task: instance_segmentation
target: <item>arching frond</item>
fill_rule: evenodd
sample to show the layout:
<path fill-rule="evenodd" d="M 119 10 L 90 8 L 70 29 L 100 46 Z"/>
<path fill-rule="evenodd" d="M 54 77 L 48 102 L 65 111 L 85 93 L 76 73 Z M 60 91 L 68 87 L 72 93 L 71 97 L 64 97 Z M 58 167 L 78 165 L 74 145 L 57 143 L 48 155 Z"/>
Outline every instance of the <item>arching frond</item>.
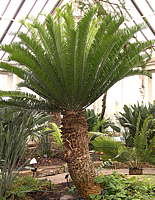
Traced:
<path fill-rule="evenodd" d="M 31 94 L 18 91 L 0 91 L 0 107 L 6 107 L 10 106 L 15 107 L 19 109 L 21 108 L 23 109 L 30 110 L 34 110 L 50 112 L 53 111 L 53 112 L 58 111 L 60 111 L 60 108 L 56 107 L 52 102 L 50 103 L 49 104 L 46 100 L 38 98 L 37 97 L 36 95 Z M 3 97 L 8 97 L 6 98 L 1 98 Z"/>
<path fill-rule="evenodd" d="M 82 110 L 88 106 L 117 82 L 127 76 L 141 74 L 151 76 L 144 68 L 151 58 L 151 55 L 147 54 L 145 50 L 150 49 L 154 41 L 138 42 L 134 41 L 135 35 L 144 27 L 140 25 L 127 28 L 121 28 L 125 18 L 117 14 L 113 15 L 106 12 L 104 15 L 98 16 L 97 12 L 99 8 L 96 6 L 89 9 L 79 21 L 74 18 L 72 6 L 68 4 L 58 10 L 55 16 L 48 15 L 44 23 L 34 20 L 28 24 L 29 34 L 19 33 L 19 42 L 8 45 L 1 46 L 1 49 L 9 54 L 9 59 L 15 63 L 15 66 L 7 62 L 0 62 L 0 67 L 15 74 L 23 80 L 19 85 L 21 87 L 26 87 L 38 94 L 45 102 L 46 106 L 42 103 L 42 107 L 39 100 L 31 99 L 27 96 L 22 97 L 16 92 L 12 97 L 12 101 L 9 93 L 7 94 L 9 98 L 9 103 L 13 105 L 14 97 L 17 93 L 16 105 L 22 106 L 21 98 L 24 98 L 25 106 L 36 108 L 39 104 L 41 108 L 63 110 Z"/>
<path fill-rule="evenodd" d="M 18 91 L 4 91 L 0 90 L 0 96 L 3 97 L 21 97 L 28 98 L 34 100 L 38 99 L 37 98 L 36 95 L 31 94 L 29 93 Z"/>

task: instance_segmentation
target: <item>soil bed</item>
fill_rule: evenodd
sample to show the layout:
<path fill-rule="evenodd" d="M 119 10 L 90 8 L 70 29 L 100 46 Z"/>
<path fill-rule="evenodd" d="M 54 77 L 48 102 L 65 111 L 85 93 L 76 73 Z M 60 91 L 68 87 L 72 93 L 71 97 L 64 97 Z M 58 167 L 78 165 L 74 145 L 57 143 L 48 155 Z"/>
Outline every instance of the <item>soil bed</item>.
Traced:
<path fill-rule="evenodd" d="M 68 199 L 65 199 L 65 195 L 67 198 L 67 196 L 71 198 L 70 199 L 71 200 L 75 200 L 79 198 L 78 194 L 77 193 L 71 194 L 69 192 L 69 188 L 67 183 L 60 183 L 62 184 L 58 184 L 53 186 L 52 187 L 51 191 L 36 191 L 28 193 L 28 198 L 34 200 L 60 200 L 61 198 L 65 200 L 70 200 Z M 72 185 L 72 183 L 69 183 L 70 188 Z"/>

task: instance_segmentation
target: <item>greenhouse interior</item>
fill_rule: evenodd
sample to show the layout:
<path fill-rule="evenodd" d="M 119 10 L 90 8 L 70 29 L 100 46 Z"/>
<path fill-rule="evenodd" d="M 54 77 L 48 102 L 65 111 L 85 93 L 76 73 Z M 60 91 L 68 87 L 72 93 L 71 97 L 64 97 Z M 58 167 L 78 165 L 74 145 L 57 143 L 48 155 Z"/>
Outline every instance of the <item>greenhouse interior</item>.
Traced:
<path fill-rule="evenodd" d="M 0 9 L 0 200 L 129 200 L 155 200 L 155 0 L 14 0 L 1 0 Z"/>

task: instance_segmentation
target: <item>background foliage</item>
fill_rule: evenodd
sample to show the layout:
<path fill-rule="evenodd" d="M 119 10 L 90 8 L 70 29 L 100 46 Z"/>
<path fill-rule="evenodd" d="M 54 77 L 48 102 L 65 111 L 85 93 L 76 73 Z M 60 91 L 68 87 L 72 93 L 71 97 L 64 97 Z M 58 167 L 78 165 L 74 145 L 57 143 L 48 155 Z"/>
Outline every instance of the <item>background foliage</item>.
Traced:
<path fill-rule="evenodd" d="M 147 136 L 148 143 L 155 135 L 155 130 L 154 132 L 155 126 L 155 106 L 154 104 L 150 104 L 147 106 L 142 104 L 141 106 L 138 102 L 137 104 L 131 105 L 130 106 L 126 105 L 123 108 L 123 112 L 120 112 L 118 116 L 117 114 L 116 117 L 123 128 L 123 135 L 127 146 L 132 147 L 134 144 L 134 137 L 136 133 L 137 123 L 139 123 L 139 129 L 140 128 L 142 128 L 144 121 L 147 117 L 151 115 L 153 116 L 152 120 L 149 121 L 148 128 L 151 130 Z M 139 119 L 139 122 L 138 121 Z"/>
<path fill-rule="evenodd" d="M 42 129 L 47 121 L 48 117 L 45 113 L 39 113 L 35 111 L 16 111 L 11 108 L 1 108 L 0 111 L 0 171 L 1 169 L 0 176 L 0 197 L 4 197 L 6 195 L 6 191 L 11 187 L 12 183 L 12 182 L 17 174 L 19 169 L 23 167 L 18 165 L 20 160 L 24 154 L 27 144 L 29 138 L 32 134 L 36 133 Z"/>

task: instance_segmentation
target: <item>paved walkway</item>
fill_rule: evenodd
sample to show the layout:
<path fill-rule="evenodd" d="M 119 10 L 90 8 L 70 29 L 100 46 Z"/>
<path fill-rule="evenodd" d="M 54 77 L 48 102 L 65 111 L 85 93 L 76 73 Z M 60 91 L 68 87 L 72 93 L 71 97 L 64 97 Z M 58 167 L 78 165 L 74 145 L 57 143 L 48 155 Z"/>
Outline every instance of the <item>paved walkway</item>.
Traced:
<path fill-rule="evenodd" d="M 66 182 L 65 175 L 66 177 L 67 173 L 61 173 L 63 174 L 59 174 L 52 176 L 48 176 L 40 178 L 41 179 L 45 179 L 49 180 L 53 183 L 55 184 L 64 183 Z M 117 170 L 111 169 L 104 169 L 103 168 L 102 173 L 106 175 L 110 174 L 115 171 L 117 171 L 119 173 L 124 174 L 128 174 L 128 169 L 115 169 Z M 145 174 L 149 175 L 152 174 L 150 175 L 155 175 L 155 168 L 145 168 L 143 171 L 144 176 Z"/>

